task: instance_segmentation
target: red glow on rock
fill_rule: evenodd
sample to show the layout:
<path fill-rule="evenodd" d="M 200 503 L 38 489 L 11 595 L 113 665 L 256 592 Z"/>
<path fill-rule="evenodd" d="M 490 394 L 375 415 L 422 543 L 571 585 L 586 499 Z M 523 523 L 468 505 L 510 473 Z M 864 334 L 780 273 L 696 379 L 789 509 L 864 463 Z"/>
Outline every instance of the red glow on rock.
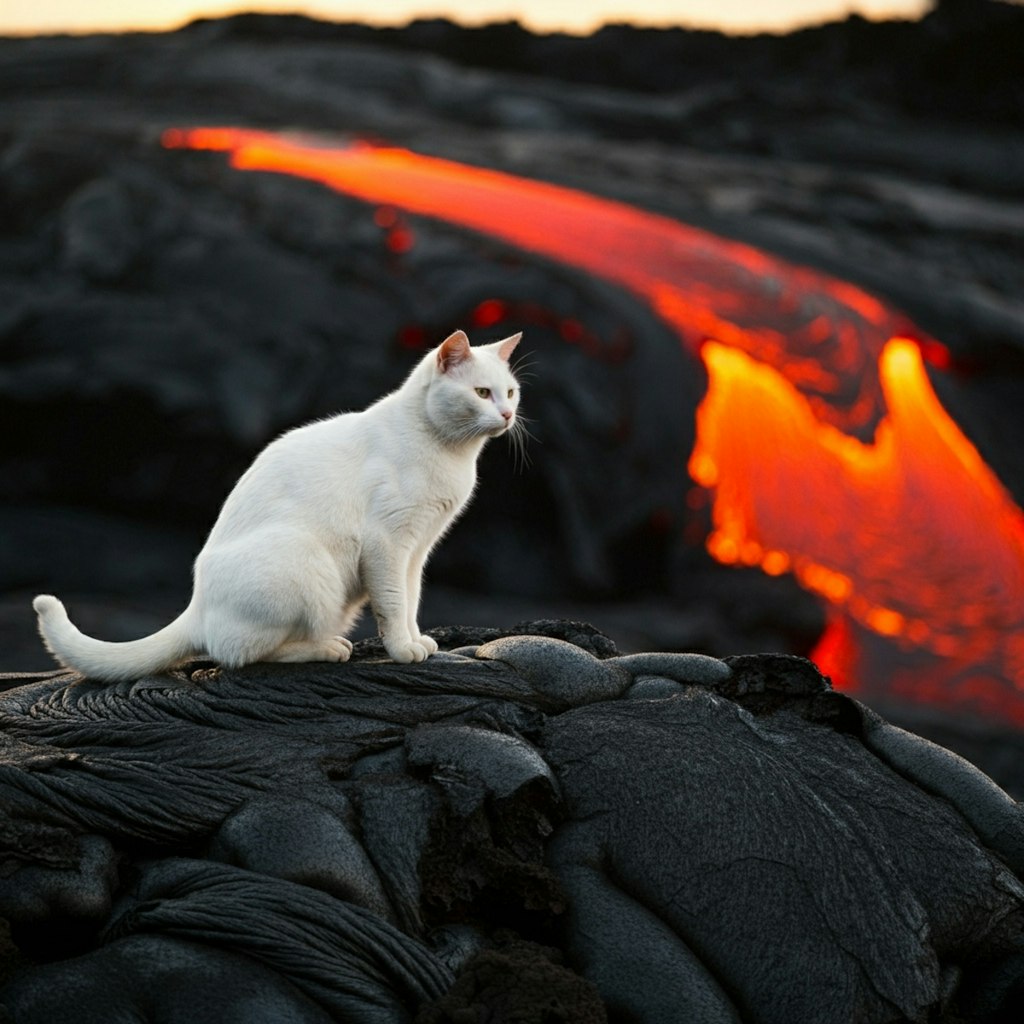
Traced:
<path fill-rule="evenodd" d="M 577 320 L 569 318 L 562 321 L 560 325 L 560 334 L 565 341 L 572 343 L 578 343 L 585 337 L 585 331 L 583 325 Z"/>
<path fill-rule="evenodd" d="M 952 368 L 952 356 L 947 347 L 932 339 L 922 339 L 917 342 L 921 351 L 922 356 L 929 365 L 940 370 L 948 370 Z"/>
<path fill-rule="evenodd" d="M 427 333 L 422 327 L 416 326 L 406 326 L 399 331 L 398 340 L 401 347 L 412 350 L 421 350 L 426 348 L 429 342 Z"/>
<path fill-rule="evenodd" d="M 505 303 L 495 299 L 489 299 L 478 304 L 471 314 L 471 326 L 484 328 L 492 326 L 506 319 L 508 311 Z"/>
<path fill-rule="evenodd" d="M 397 254 L 403 254 L 411 250 L 415 242 L 415 237 L 412 231 L 408 228 L 402 225 L 396 225 L 387 232 L 385 238 L 385 243 L 390 252 Z"/>
<path fill-rule="evenodd" d="M 689 463 L 690 475 L 711 495 L 713 528 L 706 547 L 722 563 L 760 567 L 771 576 L 788 573 L 829 602 L 833 615 L 814 655 L 838 684 L 978 710 L 1024 724 L 1024 532 L 1021 512 L 936 399 L 922 363 L 944 370 L 952 364 L 948 350 L 853 284 L 631 206 L 558 186 L 387 147 L 340 146 L 243 129 L 209 128 L 165 132 L 165 146 L 226 151 L 234 168 L 300 175 L 378 206 L 377 221 L 391 236 L 403 223 L 382 210 L 435 217 L 592 273 L 639 295 L 706 361 L 710 387 L 698 413 L 698 439 Z M 472 313 L 473 326 L 491 326 L 509 318 L 528 323 L 552 320 L 540 306 L 486 300 Z M 613 353 L 576 320 L 559 320 L 550 324 L 588 355 L 611 359 Z M 615 347 L 620 359 L 630 354 L 628 339 Z"/>

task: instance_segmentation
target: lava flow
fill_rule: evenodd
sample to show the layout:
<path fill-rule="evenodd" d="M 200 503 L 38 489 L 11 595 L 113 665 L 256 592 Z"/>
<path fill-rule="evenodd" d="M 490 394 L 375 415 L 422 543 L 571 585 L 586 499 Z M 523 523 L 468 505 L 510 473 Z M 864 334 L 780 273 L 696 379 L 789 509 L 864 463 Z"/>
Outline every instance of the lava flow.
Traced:
<path fill-rule="evenodd" d="M 896 647 L 929 653 L 930 669 L 887 680 L 889 694 L 934 699 L 930 683 L 940 673 L 945 681 L 945 698 L 1003 715 L 1024 727 L 1024 705 L 1014 684 L 1024 679 L 1024 517 L 989 468 L 935 398 L 916 343 L 894 337 L 884 347 L 878 369 L 887 410 L 869 445 L 820 422 L 804 397 L 775 370 L 723 345 L 707 342 L 701 351 L 711 374 L 708 392 L 698 411 L 698 439 L 689 462 L 692 477 L 715 492 L 709 551 L 722 562 L 760 565 L 768 572 L 792 571 L 801 583 L 850 616 L 852 623 L 837 614 L 813 656 L 823 669 L 852 688 L 866 668 L 854 626 L 892 640 Z"/>
<path fill-rule="evenodd" d="M 279 172 L 317 181 L 348 195 L 469 228 L 610 280 L 643 297 L 695 352 L 705 338 L 715 338 L 776 367 L 805 394 L 820 417 L 851 432 L 869 432 L 883 411 L 875 364 L 886 339 L 911 327 L 906 320 L 855 286 L 810 269 L 791 265 L 760 250 L 631 206 L 575 190 L 394 148 L 355 143 L 341 147 L 265 132 L 227 127 L 166 131 L 164 146 L 228 152 L 231 165 L 239 170 Z"/>
<path fill-rule="evenodd" d="M 944 349 L 915 330 L 916 343 L 897 337 L 914 329 L 900 314 L 848 283 L 655 214 L 574 190 L 391 148 L 357 144 L 339 148 L 268 133 L 236 129 L 197 129 L 166 132 L 165 146 L 226 151 L 236 169 L 282 172 L 310 179 L 372 203 L 443 219 L 593 273 L 641 295 L 706 362 L 710 386 L 698 414 L 698 439 L 689 463 L 692 477 L 714 494 L 709 552 L 722 562 L 759 566 L 769 573 L 793 572 L 802 585 L 826 597 L 833 611 L 832 624 L 813 655 L 836 679 L 851 688 L 881 674 L 888 692 L 978 709 L 1024 725 L 1024 516 L 936 399 L 924 370 L 921 352 L 940 362 Z M 907 653 L 919 656 L 917 672 L 900 666 Z"/>

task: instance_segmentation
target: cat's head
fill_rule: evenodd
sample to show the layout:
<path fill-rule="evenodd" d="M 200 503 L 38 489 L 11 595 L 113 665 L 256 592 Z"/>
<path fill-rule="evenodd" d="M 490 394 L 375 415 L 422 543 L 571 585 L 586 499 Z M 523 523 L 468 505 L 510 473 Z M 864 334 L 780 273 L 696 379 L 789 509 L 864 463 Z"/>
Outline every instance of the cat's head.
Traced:
<path fill-rule="evenodd" d="M 453 333 L 427 357 L 431 378 L 427 395 L 427 415 L 432 425 L 446 441 L 454 443 L 475 438 L 495 437 L 514 429 L 520 394 L 519 385 L 508 362 L 522 335 L 517 334 L 492 344 L 471 346 L 467 335 L 461 330 Z"/>

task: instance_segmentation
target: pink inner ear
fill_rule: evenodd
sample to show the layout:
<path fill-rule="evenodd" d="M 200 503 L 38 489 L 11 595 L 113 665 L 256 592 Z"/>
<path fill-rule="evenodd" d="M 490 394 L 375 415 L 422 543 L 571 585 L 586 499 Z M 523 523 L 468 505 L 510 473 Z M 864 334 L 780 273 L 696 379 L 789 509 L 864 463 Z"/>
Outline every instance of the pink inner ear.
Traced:
<path fill-rule="evenodd" d="M 471 357 L 471 351 L 468 337 L 462 330 L 456 330 L 441 345 L 437 352 L 437 363 L 441 372 L 447 372 Z"/>
<path fill-rule="evenodd" d="M 498 354 L 501 359 L 507 362 L 522 338 L 522 331 L 502 341 L 498 350 Z"/>

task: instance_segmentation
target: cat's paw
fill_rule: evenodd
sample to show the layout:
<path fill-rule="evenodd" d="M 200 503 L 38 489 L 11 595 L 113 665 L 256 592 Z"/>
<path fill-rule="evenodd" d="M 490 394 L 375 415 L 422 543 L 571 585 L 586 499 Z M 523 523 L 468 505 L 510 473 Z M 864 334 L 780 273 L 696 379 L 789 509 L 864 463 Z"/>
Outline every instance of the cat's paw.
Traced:
<path fill-rule="evenodd" d="M 325 660 L 343 662 L 347 662 L 351 655 L 353 648 L 352 642 L 343 636 L 337 635 L 330 638 L 325 645 Z"/>
<path fill-rule="evenodd" d="M 432 638 L 425 635 L 418 635 L 415 641 L 425 648 L 428 656 L 435 654 L 438 650 L 438 643 Z"/>
<path fill-rule="evenodd" d="M 409 639 L 410 640 L 391 643 L 385 642 L 386 651 L 393 661 L 403 664 L 423 662 L 431 653 L 423 643 Z"/>
<path fill-rule="evenodd" d="M 353 647 L 352 642 L 339 634 L 323 639 L 289 642 L 264 657 L 266 661 L 289 663 L 328 662 L 345 662 L 349 660 Z"/>

